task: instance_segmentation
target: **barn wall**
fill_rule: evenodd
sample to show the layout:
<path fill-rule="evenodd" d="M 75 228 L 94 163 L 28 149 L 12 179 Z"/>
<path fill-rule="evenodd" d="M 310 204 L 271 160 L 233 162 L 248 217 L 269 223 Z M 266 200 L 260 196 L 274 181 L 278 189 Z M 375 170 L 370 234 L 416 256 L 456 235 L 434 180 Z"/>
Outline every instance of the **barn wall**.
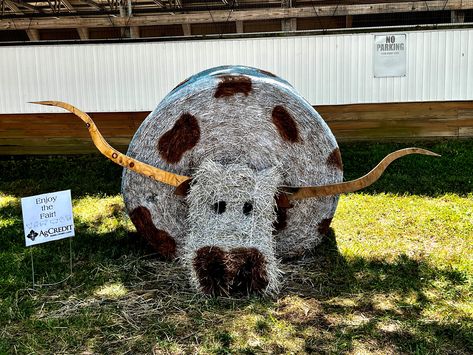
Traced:
<path fill-rule="evenodd" d="M 468 102 L 445 102 L 339 105 L 317 106 L 316 108 L 329 125 L 339 141 L 355 140 L 404 139 L 428 139 L 441 137 L 458 138 L 473 137 L 473 101 Z M 0 115 L 0 155 L 27 154 L 71 154 L 96 152 L 83 122 L 71 114 L 65 113 L 44 113 L 35 114 Z M 98 127 L 111 145 L 125 152 L 132 136 L 149 112 L 118 112 L 116 113 L 95 113 L 91 114 Z"/>
<path fill-rule="evenodd" d="M 160 42 L 104 44 L 13 46 L 0 47 L 0 114 L 23 113 L 61 112 L 56 109 L 31 105 L 28 101 L 52 99 L 71 102 L 87 112 L 127 112 L 150 111 L 176 85 L 190 75 L 206 68 L 224 64 L 243 64 L 258 67 L 272 72 L 288 80 L 314 105 L 340 105 L 362 103 L 372 103 L 473 100 L 473 29 L 450 29 L 440 30 L 407 32 L 408 60 L 408 73 L 406 77 L 388 78 L 373 78 L 373 33 L 304 36 Z"/>

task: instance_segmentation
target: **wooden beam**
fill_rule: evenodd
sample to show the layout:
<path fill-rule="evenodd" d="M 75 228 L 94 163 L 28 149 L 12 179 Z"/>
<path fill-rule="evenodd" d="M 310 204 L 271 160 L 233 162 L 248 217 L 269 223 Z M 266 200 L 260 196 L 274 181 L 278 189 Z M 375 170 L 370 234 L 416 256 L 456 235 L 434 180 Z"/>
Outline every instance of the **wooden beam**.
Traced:
<path fill-rule="evenodd" d="M 140 28 L 137 26 L 134 26 L 130 27 L 130 38 L 140 38 Z"/>
<path fill-rule="evenodd" d="M 289 8 L 292 7 L 292 0 L 282 0 L 281 3 L 281 7 L 285 8 Z"/>
<path fill-rule="evenodd" d="M 89 29 L 87 28 L 78 28 L 76 29 L 78 33 L 81 40 L 88 40 L 90 39 L 89 34 Z"/>
<path fill-rule="evenodd" d="M 81 1 L 98 10 L 102 10 L 101 11 L 105 10 L 103 6 L 92 0 L 81 0 Z"/>
<path fill-rule="evenodd" d="M 185 23 L 181 25 L 183 26 L 182 27 L 184 36 L 190 36 L 192 35 L 191 30 L 191 25 L 189 23 Z"/>
<path fill-rule="evenodd" d="M 451 23 L 464 23 L 465 15 L 464 11 L 457 11 L 453 10 L 455 11 L 451 11 Z"/>
<path fill-rule="evenodd" d="M 26 30 L 26 32 L 28 36 L 30 41 L 40 41 L 40 37 L 39 32 L 37 29 L 28 29 L 30 30 Z"/>
<path fill-rule="evenodd" d="M 132 2 L 131 0 L 127 0 L 127 16 L 132 16 L 133 11 L 132 6 Z"/>
<path fill-rule="evenodd" d="M 77 30 L 79 37 L 82 40 L 89 40 L 89 32 L 88 28 L 78 28 L 75 30 Z M 60 0 L 62 3 L 70 13 L 76 13 L 77 11 L 75 9 L 69 1 L 70 0 Z M 80 17 L 74 17 L 77 19 Z"/>
<path fill-rule="evenodd" d="M 281 26 L 282 24 L 282 31 L 288 32 L 292 32 L 297 30 L 297 19 L 295 18 L 291 18 L 287 19 L 282 19 L 281 22 L 282 20 Z"/>
<path fill-rule="evenodd" d="M 243 21 L 236 21 L 236 32 L 239 33 L 244 33 L 244 30 Z"/>
<path fill-rule="evenodd" d="M 50 7 L 52 12 L 58 14 L 60 13 L 61 5 L 61 4 L 60 0 L 47 0 L 48 3 Z"/>
<path fill-rule="evenodd" d="M 9 0 L 3 0 L 3 3 L 9 7 L 12 11 L 18 13 L 23 14 L 23 13 L 18 7 L 18 6 L 11 1 Z"/>
<path fill-rule="evenodd" d="M 351 15 L 347 15 L 345 18 L 345 27 L 347 28 L 351 28 L 353 23 L 353 16 Z"/>
<path fill-rule="evenodd" d="M 107 4 L 108 4 L 110 10 L 112 11 L 116 11 L 121 5 L 121 1 L 119 0 L 107 0 Z"/>
<path fill-rule="evenodd" d="M 60 0 L 60 2 L 62 2 L 68 11 L 72 13 L 75 13 L 76 11 L 75 9 L 69 1 L 70 0 Z"/>
<path fill-rule="evenodd" d="M 18 6 L 20 6 L 31 10 L 35 12 L 43 13 L 42 9 L 39 8 L 35 6 L 33 6 L 27 3 L 23 2 L 11 1 L 13 3 Z"/>
<path fill-rule="evenodd" d="M 210 12 L 197 12 L 147 15 L 131 17 L 104 17 L 70 18 L 66 17 L 54 18 L 45 18 L 17 19 L 13 18 L 5 19 L 0 19 L 0 30 L 21 29 L 36 28 L 34 29 L 57 28 L 106 27 L 144 26 L 159 25 L 205 23 L 235 21 L 277 19 L 314 17 L 316 11 L 318 16 L 333 16 L 334 12 L 339 16 L 381 13 L 406 12 L 453 10 L 473 9 L 473 2 L 467 2 L 460 0 L 450 0 L 446 3 L 442 1 L 429 1 L 428 8 L 425 2 L 374 3 L 370 4 L 342 5 L 337 6 L 333 5 L 309 7 L 291 8 L 257 9 L 233 11 L 229 14 L 228 10 L 217 10 Z M 81 0 L 88 3 L 93 0 Z"/>

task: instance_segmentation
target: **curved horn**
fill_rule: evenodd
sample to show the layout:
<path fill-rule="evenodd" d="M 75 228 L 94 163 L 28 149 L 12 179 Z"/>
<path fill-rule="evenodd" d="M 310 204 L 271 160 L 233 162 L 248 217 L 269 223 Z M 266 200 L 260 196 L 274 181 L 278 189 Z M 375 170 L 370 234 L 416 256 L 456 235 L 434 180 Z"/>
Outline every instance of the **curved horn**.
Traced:
<path fill-rule="evenodd" d="M 441 156 L 426 149 L 416 148 L 405 148 L 389 154 L 374 168 L 367 174 L 355 180 L 333 184 L 327 185 L 308 187 L 282 187 L 282 190 L 290 193 L 287 197 L 291 200 L 299 200 L 312 197 L 334 195 L 343 193 L 352 192 L 362 189 L 372 184 L 378 180 L 390 163 L 403 156 L 411 154 L 420 154 L 434 156 Z"/>
<path fill-rule="evenodd" d="M 60 107 L 74 114 L 86 123 L 91 137 L 95 145 L 100 152 L 108 158 L 119 165 L 143 175 L 147 176 L 157 181 L 173 186 L 178 186 L 183 182 L 189 179 L 189 177 L 175 174 L 162 170 L 158 168 L 136 160 L 121 153 L 109 145 L 104 138 L 89 115 L 73 106 L 64 102 L 56 101 L 41 101 L 39 102 L 32 102 L 30 103 L 43 105 Z"/>

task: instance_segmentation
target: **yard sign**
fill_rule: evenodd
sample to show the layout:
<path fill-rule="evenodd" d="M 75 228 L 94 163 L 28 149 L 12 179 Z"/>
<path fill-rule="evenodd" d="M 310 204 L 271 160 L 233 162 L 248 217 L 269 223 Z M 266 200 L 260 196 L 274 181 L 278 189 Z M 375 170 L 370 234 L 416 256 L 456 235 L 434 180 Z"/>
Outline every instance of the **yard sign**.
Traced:
<path fill-rule="evenodd" d="M 26 247 L 38 244 L 74 236 L 74 226 L 72 210 L 71 195 L 70 189 L 64 191 L 54 192 L 45 194 L 27 197 L 21 199 L 25 239 Z"/>

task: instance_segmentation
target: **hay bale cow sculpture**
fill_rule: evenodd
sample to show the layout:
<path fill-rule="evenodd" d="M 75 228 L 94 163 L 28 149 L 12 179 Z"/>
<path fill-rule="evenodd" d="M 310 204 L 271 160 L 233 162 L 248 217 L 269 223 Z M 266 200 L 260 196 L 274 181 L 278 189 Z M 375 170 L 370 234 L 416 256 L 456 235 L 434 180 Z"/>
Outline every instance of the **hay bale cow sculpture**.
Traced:
<path fill-rule="evenodd" d="M 38 103 L 61 107 L 77 115 L 86 123 L 95 145 L 107 157 L 123 167 L 122 192 L 128 213 L 138 232 L 143 235 L 161 257 L 168 259 L 179 257 L 188 268 L 193 285 L 204 293 L 218 295 L 276 292 L 280 283 L 278 259 L 298 257 L 317 246 L 328 229 L 335 212 L 340 193 L 358 190 L 373 183 L 393 160 L 411 153 L 437 155 L 424 149 L 410 148 L 391 153 L 363 178 L 343 183 L 342 159 L 335 139 L 325 122 L 307 101 L 300 96 L 290 84 L 270 73 L 253 68 L 238 66 L 225 66 L 204 71 L 186 80 L 169 93 L 141 125 L 131 141 L 127 155 L 123 155 L 108 145 L 89 116 L 69 104 L 53 101 Z"/>

